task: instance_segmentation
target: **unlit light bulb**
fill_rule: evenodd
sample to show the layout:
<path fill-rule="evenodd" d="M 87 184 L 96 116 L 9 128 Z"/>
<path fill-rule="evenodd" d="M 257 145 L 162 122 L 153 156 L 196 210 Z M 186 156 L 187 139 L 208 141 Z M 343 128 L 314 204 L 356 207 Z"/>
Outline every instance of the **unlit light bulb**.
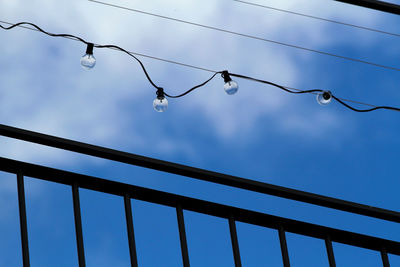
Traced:
<path fill-rule="evenodd" d="M 330 91 L 323 91 L 317 94 L 317 102 L 321 105 L 323 106 L 328 104 L 330 103 L 332 99 L 332 95 Z"/>
<path fill-rule="evenodd" d="M 156 91 L 157 96 L 154 100 L 153 103 L 153 107 L 155 111 L 159 112 L 163 112 L 167 110 L 168 106 L 168 101 L 165 97 L 164 93 L 163 88 L 158 88 L 157 93 Z"/>
<path fill-rule="evenodd" d="M 223 71 L 221 75 L 223 77 L 225 84 L 224 83 L 224 88 L 225 92 L 229 95 L 231 95 L 235 94 L 238 90 L 239 87 L 238 86 L 237 82 L 236 82 L 231 79 L 228 71 Z"/>
<path fill-rule="evenodd" d="M 228 82 L 227 81 L 224 85 L 224 89 L 225 91 L 228 95 L 232 95 L 235 94 L 238 90 L 238 86 L 237 82 L 236 82 L 232 80 Z"/>
<path fill-rule="evenodd" d="M 88 43 L 85 56 L 84 54 L 80 61 L 81 64 L 84 69 L 88 70 L 92 69 L 95 65 L 96 63 L 96 59 L 93 55 L 93 50 L 94 44 L 90 43 Z"/>
<path fill-rule="evenodd" d="M 155 98 L 153 102 L 153 107 L 155 111 L 159 112 L 163 112 L 167 110 L 168 106 L 168 100 L 165 98 Z"/>

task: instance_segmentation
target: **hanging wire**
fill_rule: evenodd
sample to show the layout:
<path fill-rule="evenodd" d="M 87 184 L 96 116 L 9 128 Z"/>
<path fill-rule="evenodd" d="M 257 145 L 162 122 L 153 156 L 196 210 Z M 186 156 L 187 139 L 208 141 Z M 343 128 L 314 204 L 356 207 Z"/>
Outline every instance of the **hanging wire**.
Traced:
<path fill-rule="evenodd" d="M 396 111 L 400 111 L 400 108 L 393 107 L 387 106 L 376 106 L 372 108 L 368 109 L 358 109 L 351 106 L 347 104 L 340 99 L 332 95 L 333 100 L 334 99 L 341 104 L 346 107 L 354 111 L 359 112 L 368 112 L 380 109 L 384 109 Z"/>
<path fill-rule="evenodd" d="M 190 25 L 204 28 L 226 33 L 252 39 L 275 44 L 288 47 L 319 54 L 332 57 L 338 58 L 349 61 L 360 63 L 377 67 L 389 70 L 400 71 L 400 68 L 395 67 L 373 62 L 341 55 L 310 48 L 278 41 L 259 37 L 252 35 L 237 32 L 215 27 L 184 20 L 152 13 L 130 8 L 103 2 L 95 0 L 87 0 L 94 3 L 101 4 L 107 6 L 118 8 L 142 14 L 156 17 L 173 21 Z"/>
<path fill-rule="evenodd" d="M 159 87 L 153 82 L 146 69 L 143 63 L 134 55 L 128 51 L 118 46 L 114 45 L 97 45 L 97 44 L 93 46 L 97 48 L 107 48 L 117 50 L 123 52 L 127 54 L 136 60 L 140 65 L 146 77 L 152 86 L 156 88 L 157 89 L 159 89 Z"/>
<path fill-rule="evenodd" d="M 174 95 L 170 95 L 166 93 L 165 94 L 165 95 L 171 98 L 178 98 L 182 97 L 186 95 L 194 90 L 204 86 L 205 85 L 213 79 L 217 74 L 218 74 L 223 72 L 215 72 L 209 79 L 202 83 L 198 85 L 193 87 L 185 92 L 181 94 L 173 96 Z"/>
<path fill-rule="evenodd" d="M 385 31 L 368 27 L 353 24 L 325 18 L 315 16 L 283 9 L 277 8 L 270 6 L 239 0 L 231 0 L 233 1 L 244 4 L 253 6 L 272 10 L 290 14 L 309 18 L 322 21 L 338 24 L 359 29 L 388 35 L 398 37 L 400 37 L 400 34 Z"/>
<path fill-rule="evenodd" d="M 218 74 L 231 76 L 273 86 L 292 94 L 303 94 L 307 93 L 312 94 L 316 94 L 326 92 L 320 89 L 304 90 L 283 86 L 272 82 L 247 76 L 240 74 L 230 73 L 227 71 L 213 71 L 209 69 L 201 68 L 196 66 L 158 58 L 150 56 L 146 56 L 150 58 L 170 63 L 193 68 L 205 71 L 212 72 L 213 74 L 209 79 L 202 83 L 193 87 L 186 91 L 178 95 L 170 95 L 163 92 L 167 97 L 174 98 L 180 98 L 199 88 L 204 86 L 214 78 Z M 21 22 L 14 24 L 0 20 L 0 23 L 11 25 L 8 28 L 0 24 L 1 29 L 8 30 L 19 27 L 40 32 L 53 37 L 59 37 L 82 42 L 87 45 L 92 43 L 88 42 L 81 38 L 70 34 L 56 34 L 45 31 L 33 23 L 27 22 Z M 342 99 L 331 94 L 332 98 L 347 108 L 356 112 L 368 112 L 380 109 L 392 110 L 395 111 L 400 111 L 400 108 L 385 106 L 376 106 L 351 100 Z M 151 85 L 157 89 L 157 92 L 163 89 L 153 82 L 144 65 L 134 54 L 135 54 L 115 45 L 106 45 L 94 44 L 94 47 L 99 48 L 104 48 L 121 51 L 134 58 L 140 65 L 147 78 Z M 344 102 L 345 101 L 369 106 L 372 108 L 366 109 L 359 109 L 351 106 Z M 34 28 L 27 27 L 26 25 L 33 27 Z"/>
<path fill-rule="evenodd" d="M 345 100 L 337 97 L 332 94 L 331 93 L 331 97 L 339 103 L 347 108 L 356 112 L 370 112 L 375 110 L 382 109 L 397 111 L 400 111 L 400 108 L 393 107 L 387 106 L 376 106 L 355 101 L 351 100 Z M 313 94 L 318 93 L 322 93 L 326 90 L 317 89 L 307 90 L 300 90 L 298 89 L 285 87 L 272 82 L 258 79 L 252 77 L 246 76 L 239 74 L 229 73 L 230 76 L 236 77 L 253 81 L 261 83 L 270 85 L 276 87 L 289 93 L 296 94 L 312 93 Z M 367 109 L 359 109 L 351 106 L 344 102 L 345 101 L 352 102 L 357 104 L 361 104 L 371 106 L 371 108 Z"/>
<path fill-rule="evenodd" d="M 2 29 L 7 30 L 14 29 L 12 28 L 18 27 L 22 27 L 30 29 L 32 29 L 23 25 L 28 25 L 33 27 L 38 31 L 46 34 L 47 35 L 54 37 L 61 37 L 70 39 L 82 42 L 83 43 L 88 44 L 90 43 L 81 38 L 70 34 L 56 34 L 48 32 L 42 29 L 38 26 L 32 23 L 28 22 L 21 22 L 14 24 L 13 24 L 5 22 L 2 23 L 6 23 L 11 26 L 7 27 L 5 27 L 1 25 L 0 26 Z"/>
<path fill-rule="evenodd" d="M 134 55 L 151 59 L 164 62 L 181 66 L 199 70 L 213 73 L 218 71 L 207 68 L 197 66 L 189 64 L 171 60 L 165 59 L 158 57 L 130 51 L 128 51 L 129 53 Z M 35 28 L 27 27 L 28 26 L 19 25 L 18 27 L 26 29 L 33 31 L 40 32 L 40 31 Z M 12 23 L 0 20 L 0 24 L 1 23 L 9 25 L 14 25 Z M 78 40 L 66 37 L 63 38 L 69 39 L 74 41 L 78 41 Z M 117 49 L 111 47 L 108 49 L 120 51 L 121 50 Z M 4 28 L 0 26 L 0 28 Z"/>
<path fill-rule="evenodd" d="M 40 32 L 53 37 L 61 37 L 79 41 L 87 45 L 90 43 L 79 37 L 69 34 L 56 34 L 48 32 L 42 29 L 38 26 L 32 23 L 28 22 L 20 22 L 7 27 L 3 27 L 5 26 L 0 25 L 1 28 L 5 30 L 9 30 L 22 25 L 28 25 L 33 27 Z M 134 55 L 126 50 L 118 46 L 114 45 L 97 45 L 97 44 L 93 47 L 100 48 L 111 48 L 125 53 L 132 57 L 139 63 L 143 70 L 147 78 L 151 85 L 157 89 L 158 87 L 152 80 L 149 75 L 145 67 L 141 61 Z"/>
<path fill-rule="evenodd" d="M 261 83 L 273 86 L 285 91 L 289 93 L 295 94 L 314 93 L 322 92 L 324 91 L 320 89 L 304 90 L 293 90 L 283 86 L 277 84 L 272 82 L 259 79 L 239 74 L 229 73 L 229 75 L 235 77 L 243 79 L 251 80 L 252 81 Z"/>

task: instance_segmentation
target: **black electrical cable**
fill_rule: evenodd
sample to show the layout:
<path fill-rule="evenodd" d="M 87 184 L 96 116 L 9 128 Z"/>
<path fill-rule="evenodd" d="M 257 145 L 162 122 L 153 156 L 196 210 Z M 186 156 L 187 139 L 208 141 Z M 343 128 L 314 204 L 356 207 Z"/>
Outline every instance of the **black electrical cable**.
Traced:
<path fill-rule="evenodd" d="M 346 107 L 354 111 L 359 112 L 368 112 L 380 109 L 384 109 L 396 111 L 400 111 L 400 108 L 393 107 L 387 106 L 378 106 L 368 109 L 358 109 L 351 106 L 347 104 L 340 99 L 332 95 L 333 100 L 334 99 L 341 104 Z"/>
<path fill-rule="evenodd" d="M 346 26 L 369 31 L 384 34 L 393 36 L 398 37 L 400 37 L 400 34 L 385 31 L 368 27 L 353 24 L 325 18 L 315 16 L 283 9 L 277 8 L 270 6 L 239 0 L 231 0 L 233 1 L 253 6 L 272 10 L 286 13 L 290 14 L 309 18 L 322 21 L 333 23 Z"/>
<path fill-rule="evenodd" d="M 20 27 L 24 25 L 29 25 L 33 27 L 39 31 L 53 37 L 60 37 L 67 38 L 79 41 L 85 43 L 86 45 L 90 43 L 81 38 L 73 35 L 67 34 L 58 34 L 50 33 L 42 29 L 38 26 L 32 23 L 28 22 L 20 22 L 18 23 L 10 25 L 12 26 L 6 27 L 5 27 L 0 24 L 0 27 L 5 30 L 9 30 L 14 28 L 16 27 Z"/>
<path fill-rule="evenodd" d="M 89 42 L 88 42 L 81 38 L 70 34 L 56 34 L 48 32 L 42 29 L 38 26 L 32 23 L 28 22 L 20 22 L 7 27 L 5 27 L 0 24 L 0 27 L 5 30 L 9 30 L 19 26 L 26 25 L 32 26 L 33 27 L 39 31 L 47 35 L 54 37 L 61 37 L 68 38 L 79 41 L 86 44 L 87 45 L 91 43 Z M 118 46 L 114 45 L 94 45 L 94 47 L 99 48 L 111 48 L 125 53 L 132 57 L 139 63 L 143 70 L 147 78 L 151 85 L 157 89 L 158 89 L 158 86 L 153 82 L 148 73 L 145 67 L 141 61 L 134 55 L 128 51 Z"/>
<path fill-rule="evenodd" d="M 176 61 L 166 59 L 162 58 L 135 52 L 130 51 L 128 52 L 134 55 L 143 57 L 168 63 L 190 68 L 208 72 L 212 73 L 217 72 L 216 70 L 212 70 L 207 68 L 197 66 Z M 18 27 L 34 31 L 40 32 L 40 31 L 34 28 L 29 27 L 21 25 L 18 26 Z M 0 20 L 0 23 L 3 23 L 9 25 L 14 25 L 14 24 L 4 21 Z M 78 40 L 67 37 L 64 38 L 71 40 L 78 41 Z M 117 50 L 119 49 L 109 48 L 113 50 Z M 368 105 L 370 104 L 365 104 Z"/>
<path fill-rule="evenodd" d="M 149 75 L 143 63 L 134 55 L 128 51 L 118 46 L 114 45 L 96 45 L 93 47 L 100 48 L 109 48 L 121 51 L 127 54 L 136 60 L 140 65 L 146 77 L 151 84 L 151 85 L 157 89 L 159 88 L 152 80 Z"/>
<path fill-rule="evenodd" d="M 106 48 L 111 49 L 118 50 L 127 54 L 135 59 L 140 65 L 147 78 L 151 85 L 157 89 L 157 93 L 162 92 L 162 94 L 168 97 L 173 98 L 178 98 L 182 97 L 195 90 L 205 85 L 213 79 L 217 74 L 221 74 L 224 79 L 226 75 L 248 80 L 273 86 L 292 94 L 302 94 L 309 93 L 313 94 L 327 92 L 324 90 L 319 89 L 305 90 L 301 90 L 293 88 L 281 86 L 281 85 L 268 81 L 255 78 L 239 74 L 231 73 L 227 71 L 216 71 L 209 79 L 202 83 L 193 87 L 185 92 L 178 95 L 170 95 L 164 92 L 162 88 L 156 85 L 151 79 L 144 65 L 133 53 L 126 50 L 118 46 L 114 45 L 103 45 L 95 44 L 88 42 L 81 38 L 70 34 L 56 34 L 45 31 L 36 25 L 32 23 L 26 22 L 20 22 L 15 24 L 11 24 L 7 22 L 0 21 L 2 23 L 6 23 L 10 25 L 8 28 L 0 24 L 0 28 L 5 30 L 9 30 L 17 27 L 21 27 L 33 30 L 33 29 L 23 25 L 28 25 L 33 27 L 38 31 L 50 36 L 66 38 L 74 40 L 79 41 L 87 45 L 92 45 L 97 48 Z M 367 104 L 350 100 L 346 100 L 338 98 L 329 92 L 330 96 L 335 100 L 344 106 L 356 112 L 368 112 L 380 109 L 384 109 L 396 111 L 400 111 L 400 108 L 393 107 L 387 106 L 374 106 Z M 372 106 L 372 108 L 368 109 L 358 109 L 351 106 L 343 102 L 346 101 L 360 104 Z M 178 64 L 181 65 L 188 66 L 207 71 L 211 71 L 210 70 L 189 65 L 185 64 Z M 163 60 L 170 63 L 174 63 L 173 61 L 169 61 Z M 151 57 L 157 59 L 157 58 Z"/>
<path fill-rule="evenodd" d="M 230 76 L 236 77 L 249 80 L 266 84 L 271 85 L 290 93 L 294 94 L 315 93 L 315 92 L 320 93 L 325 92 L 325 90 L 318 89 L 306 90 L 299 90 L 293 91 L 283 86 L 267 81 L 258 79 L 251 77 L 238 74 L 229 73 Z M 396 111 L 400 111 L 400 108 L 393 107 L 387 106 L 376 106 L 372 108 L 368 109 L 358 109 L 351 106 L 347 104 L 339 98 L 330 93 L 331 97 L 338 102 L 344 106 L 356 112 L 368 112 L 380 109 L 384 109 Z"/>
<path fill-rule="evenodd" d="M 129 8 L 117 5 L 107 3 L 95 0 L 88 0 L 88 1 L 108 6 L 122 9 L 150 16 L 152 16 L 181 23 L 198 27 L 200 27 L 230 34 L 247 38 L 279 45 L 289 47 L 322 55 L 343 59 L 349 61 L 356 62 L 377 67 L 390 70 L 400 71 L 400 68 L 395 67 L 369 61 L 351 57 L 336 54 L 319 50 L 296 45 L 274 40 L 259 37 L 252 35 L 241 33 L 220 28 L 197 23 L 185 20 L 175 18 L 152 13 L 136 9 Z"/>
<path fill-rule="evenodd" d="M 239 74 L 229 73 L 230 76 L 236 77 L 253 81 L 265 84 L 271 85 L 278 88 L 290 93 L 294 94 L 298 94 L 311 93 L 323 92 L 324 90 L 319 89 L 305 90 L 299 90 L 293 91 L 289 88 L 282 86 L 272 82 L 259 79 Z"/>
<path fill-rule="evenodd" d="M 173 96 L 174 95 L 170 95 L 166 93 L 164 93 L 165 95 L 171 98 L 179 98 L 184 96 L 196 89 L 201 87 L 205 85 L 209 82 L 219 73 L 222 73 L 220 72 L 215 72 L 209 79 L 202 83 L 198 85 L 193 87 L 185 92 L 181 94 Z"/>
<path fill-rule="evenodd" d="M 213 79 L 216 75 L 220 73 L 223 75 L 224 72 L 230 76 L 248 80 L 265 84 L 273 86 L 292 94 L 320 93 L 327 92 L 321 89 L 301 90 L 293 88 L 288 88 L 272 82 L 251 77 L 239 74 L 230 73 L 226 71 L 220 71 L 214 73 L 208 80 L 201 84 L 190 89 L 179 95 L 173 96 L 166 94 L 165 95 L 172 98 L 178 98 L 186 95 L 196 89 L 203 86 Z M 396 111 L 400 111 L 400 108 L 385 106 L 374 106 L 369 109 L 358 109 L 351 106 L 347 104 L 339 98 L 338 98 L 329 92 L 330 96 L 335 100 L 344 106 L 356 112 L 368 112 L 380 109 L 384 109 Z M 352 102 L 360 104 L 372 106 L 373 105 L 358 102 L 350 100 L 345 100 Z"/>

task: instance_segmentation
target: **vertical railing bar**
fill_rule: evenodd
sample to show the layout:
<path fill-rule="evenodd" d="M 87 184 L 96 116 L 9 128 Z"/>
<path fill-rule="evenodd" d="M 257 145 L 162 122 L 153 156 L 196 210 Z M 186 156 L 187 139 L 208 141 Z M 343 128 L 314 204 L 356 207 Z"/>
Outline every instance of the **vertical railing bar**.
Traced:
<path fill-rule="evenodd" d="M 390 267 L 389 259 L 388 256 L 387 252 L 385 248 L 382 248 L 381 251 L 381 256 L 383 264 L 383 267 Z"/>
<path fill-rule="evenodd" d="M 131 199 L 129 195 L 125 195 L 124 198 L 125 214 L 126 218 L 127 232 L 128 236 L 129 248 L 131 264 L 132 267 L 138 267 L 137 257 L 135 241 L 134 232 L 133 219 L 132 214 Z"/>
<path fill-rule="evenodd" d="M 83 237 L 82 228 L 81 213 L 79 195 L 79 188 L 76 182 L 75 181 L 72 185 L 73 204 L 74 214 L 75 223 L 75 227 L 77 246 L 78 257 L 79 267 L 85 267 L 85 259 L 84 248 Z"/>
<path fill-rule="evenodd" d="M 185 228 L 183 212 L 182 206 L 179 203 L 176 208 L 177 217 L 178 225 L 180 240 L 181 249 L 183 264 L 184 267 L 189 267 L 190 265 L 189 257 L 188 252 L 187 241 Z"/>
<path fill-rule="evenodd" d="M 283 227 L 279 227 L 278 231 L 279 235 L 280 244 L 281 248 L 283 262 L 283 266 L 286 267 L 290 267 L 290 264 L 288 250 L 287 245 L 285 232 Z"/>
<path fill-rule="evenodd" d="M 24 177 L 22 173 L 23 172 L 18 172 L 17 177 L 18 199 L 19 207 L 20 223 L 21 241 L 22 249 L 23 263 L 23 267 L 30 267 L 29 250 L 28 237 L 27 224 L 26 207 L 25 198 L 24 181 Z"/>
<path fill-rule="evenodd" d="M 333 250 L 332 243 L 330 236 L 327 236 L 325 239 L 325 243 L 327 251 L 328 258 L 329 262 L 329 266 L 332 267 L 336 267 L 336 264 Z"/>
<path fill-rule="evenodd" d="M 229 225 L 231 238 L 233 254 L 234 255 L 235 267 L 240 267 L 242 266 L 241 262 L 240 253 L 237 235 L 236 224 L 234 219 L 233 216 L 230 216 L 229 219 Z"/>

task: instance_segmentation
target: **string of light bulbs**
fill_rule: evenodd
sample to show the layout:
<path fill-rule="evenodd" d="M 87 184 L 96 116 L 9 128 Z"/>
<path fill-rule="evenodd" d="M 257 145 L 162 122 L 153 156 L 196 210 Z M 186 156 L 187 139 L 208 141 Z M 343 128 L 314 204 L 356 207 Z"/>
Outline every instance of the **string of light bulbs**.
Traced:
<path fill-rule="evenodd" d="M 179 98 L 184 96 L 199 88 L 204 86 L 219 74 L 220 74 L 224 81 L 224 90 L 229 95 L 235 94 L 239 88 L 238 83 L 230 77 L 234 77 L 264 84 L 270 85 L 292 94 L 304 94 L 308 93 L 312 94 L 316 94 L 316 98 L 318 103 L 323 106 L 329 104 L 333 99 L 342 105 L 351 110 L 358 112 L 368 112 L 381 109 L 400 111 L 400 108 L 385 106 L 373 106 L 368 104 L 360 103 L 362 104 L 371 106 L 371 108 L 365 109 L 358 109 L 344 102 L 347 101 L 359 103 L 355 101 L 341 99 L 333 95 L 331 91 L 319 89 L 306 90 L 302 90 L 286 87 L 272 82 L 251 77 L 240 74 L 231 73 L 227 70 L 219 71 L 215 71 L 211 77 L 202 83 L 197 85 L 178 95 L 171 95 L 165 92 L 163 88 L 156 85 L 151 78 L 144 65 L 133 53 L 115 45 L 102 45 L 89 42 L 77 36 L 69 34 L 57 34 L 48 32 L 42 29 L 38 26 L 29 22 L 18 22 L 7 27 L 0 24 L 0 28 L 6 30 L 10 30 L 16 27 L 24 27 L 30 29 L 27 25 L 32 27 L 36 30 L 50 36 L 66 38 L 81 42 L 86 45 L 86 53 L 81 57 L 80 62 L 84 69 L 89 70 L 93 68 L 96 64 L 96 59 L 93 54 L 94 48 L 105 48 L 117 50 L 125 53 L 135 59 L 141 67 L 148 81 L 156 90 L 156 97 L 153 102 L 153 108 L 158 112 L 163 112 L 167 110 L 168 106 L 168 102 L 167 97 L 172 98 Z"/>

